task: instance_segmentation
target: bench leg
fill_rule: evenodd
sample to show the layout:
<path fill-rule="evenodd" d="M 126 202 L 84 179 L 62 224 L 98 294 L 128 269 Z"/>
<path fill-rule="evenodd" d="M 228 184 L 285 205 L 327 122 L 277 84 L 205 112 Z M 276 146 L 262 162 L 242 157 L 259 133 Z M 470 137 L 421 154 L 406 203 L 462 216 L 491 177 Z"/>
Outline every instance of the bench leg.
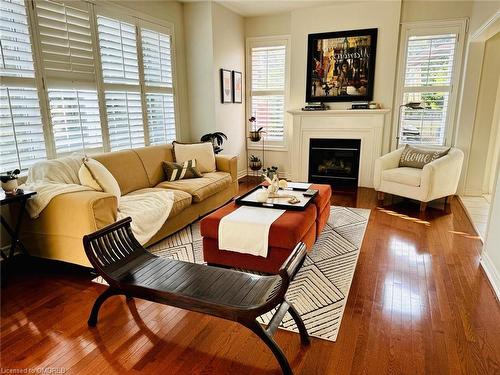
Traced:
<path fill-rule="evenodd" d="M 121 293 L 114 289 L 110 287 L 108 287 L 102 294 L 98 296 L 92 308 L 91 313 L 88 320 L 88 325 L 92 327 L 96 326 L 99 310 L 102 305 L 108 298 L 112 296 L 121 294 Z"/>
<path fill-rule="evenodd" d="M 271 350 L 278 361 L 281 367 L 283 374 L 288 375 L 292 375 L 293 373 L 289 364 L 283 352 L 279 347 L 272 337 L 267 333 L 257 321 L 253 321 L 250 323 L 244 325 L 248 328 L 252 330 L 255 334 L 261 338 L 264 342 Z"/>
<path fill-rule="evenodd" d="M 295 322 L 298 328 L 300 334 L 301 342 L 304 345 L 308 345 L 310 342 L 308 333 L 302 319 L 299 314 L 291 303 L 289 303 L 289 307 L 288 312 L 291 315 Z"/>

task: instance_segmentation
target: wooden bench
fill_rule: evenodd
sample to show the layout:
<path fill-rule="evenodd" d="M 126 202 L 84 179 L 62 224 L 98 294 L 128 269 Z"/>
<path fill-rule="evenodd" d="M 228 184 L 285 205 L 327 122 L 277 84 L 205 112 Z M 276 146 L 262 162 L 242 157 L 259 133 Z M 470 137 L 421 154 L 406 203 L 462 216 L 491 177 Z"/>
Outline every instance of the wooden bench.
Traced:
<path fill-rule="evenodd" d="M 284 374 L 293 374 L 290 366 L 284 354 L 272 337 L 287 311 L 292 316 L 299 330 L 302 344 L 309 344 L 309 336 L 302 320 L 292 304 L 284 297 L 291 281 L 303 263 L 306 255 L 306 248 L 304 244 L 298 244 L 280 269 L 278 275 L 263 276 L 227 269 L 191 263 L 155 256 L 144 249 L 133 236 L 130 225 L 131 219 L 126 218 L 83 238 L 84 247 L 90 262 L 98 274 L 106 280 L 109 286 L 95 301 L 88 322 L 88 326 L 96 326 L 99 309 L 105 300 L 114 295 L 124 295 L 128 298 L 134 297 L 211 315 L 240 323 L 258 335 L 271 350 L 277 359 Z M 278 307 L 266 330 L 255 320 L 261 315 Z"/>

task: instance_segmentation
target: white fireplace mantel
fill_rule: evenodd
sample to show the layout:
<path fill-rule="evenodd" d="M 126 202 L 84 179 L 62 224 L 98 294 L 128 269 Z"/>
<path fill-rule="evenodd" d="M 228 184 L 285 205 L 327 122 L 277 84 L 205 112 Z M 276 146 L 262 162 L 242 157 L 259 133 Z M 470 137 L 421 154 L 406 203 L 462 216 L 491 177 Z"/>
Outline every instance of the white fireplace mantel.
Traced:
<path fill-rule="evenodd" d="M 309 149 L 310 139 L 317 138 L 361 139 L 360 161 L 358 185 L 364 187 L 373 187 L 373 168 L 375 160 L 381 155 L 383 138 L 384 125 L 386 121 L 386 116 L 390 114 L 391 109 L 378 109 L 376 110 L 342 110 L 308 111 L 294 110 L 288 111 L 293 117 L 291 161 L 291 177 L 293 181 L 307 181 L 309 164 Z"/>

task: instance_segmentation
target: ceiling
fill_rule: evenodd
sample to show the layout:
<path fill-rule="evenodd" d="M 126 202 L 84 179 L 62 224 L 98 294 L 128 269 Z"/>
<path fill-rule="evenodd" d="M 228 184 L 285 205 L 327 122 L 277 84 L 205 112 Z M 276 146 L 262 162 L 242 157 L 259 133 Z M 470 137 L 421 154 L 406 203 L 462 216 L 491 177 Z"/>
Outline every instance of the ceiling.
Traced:
<path fill-rule="evenodd" d="M 337 2 L 340 0 L 298 0 L 294 1 L 284 0 L 215 0 L 216 2 L 245 17 L 264 16 L 273 14 L 289 12 L 298 9 L 309 7 L 314 7 L 324 5 L 331 3 Z M 197 1 L 195 0 L 180 0 L 183 2 Z"/>

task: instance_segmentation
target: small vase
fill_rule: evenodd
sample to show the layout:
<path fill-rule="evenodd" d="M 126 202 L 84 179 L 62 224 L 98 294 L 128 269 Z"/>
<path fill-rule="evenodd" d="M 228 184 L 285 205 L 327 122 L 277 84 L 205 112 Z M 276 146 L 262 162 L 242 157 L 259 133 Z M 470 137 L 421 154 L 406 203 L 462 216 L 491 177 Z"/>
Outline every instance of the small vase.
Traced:
<path fill-rule="evenodd" d="M 249 164 L 250 169 L 254 171 L 260 170 L 262 167 L 262 163 L 259 159 L 259 161 L 250 161 Z"/>
<path fill-rule="evenodd" d="M 261 140 L 261 132 L 259 131 L 250 131 L 250 137 L 249 137 L 252 142 L 257 142 Z"/>

